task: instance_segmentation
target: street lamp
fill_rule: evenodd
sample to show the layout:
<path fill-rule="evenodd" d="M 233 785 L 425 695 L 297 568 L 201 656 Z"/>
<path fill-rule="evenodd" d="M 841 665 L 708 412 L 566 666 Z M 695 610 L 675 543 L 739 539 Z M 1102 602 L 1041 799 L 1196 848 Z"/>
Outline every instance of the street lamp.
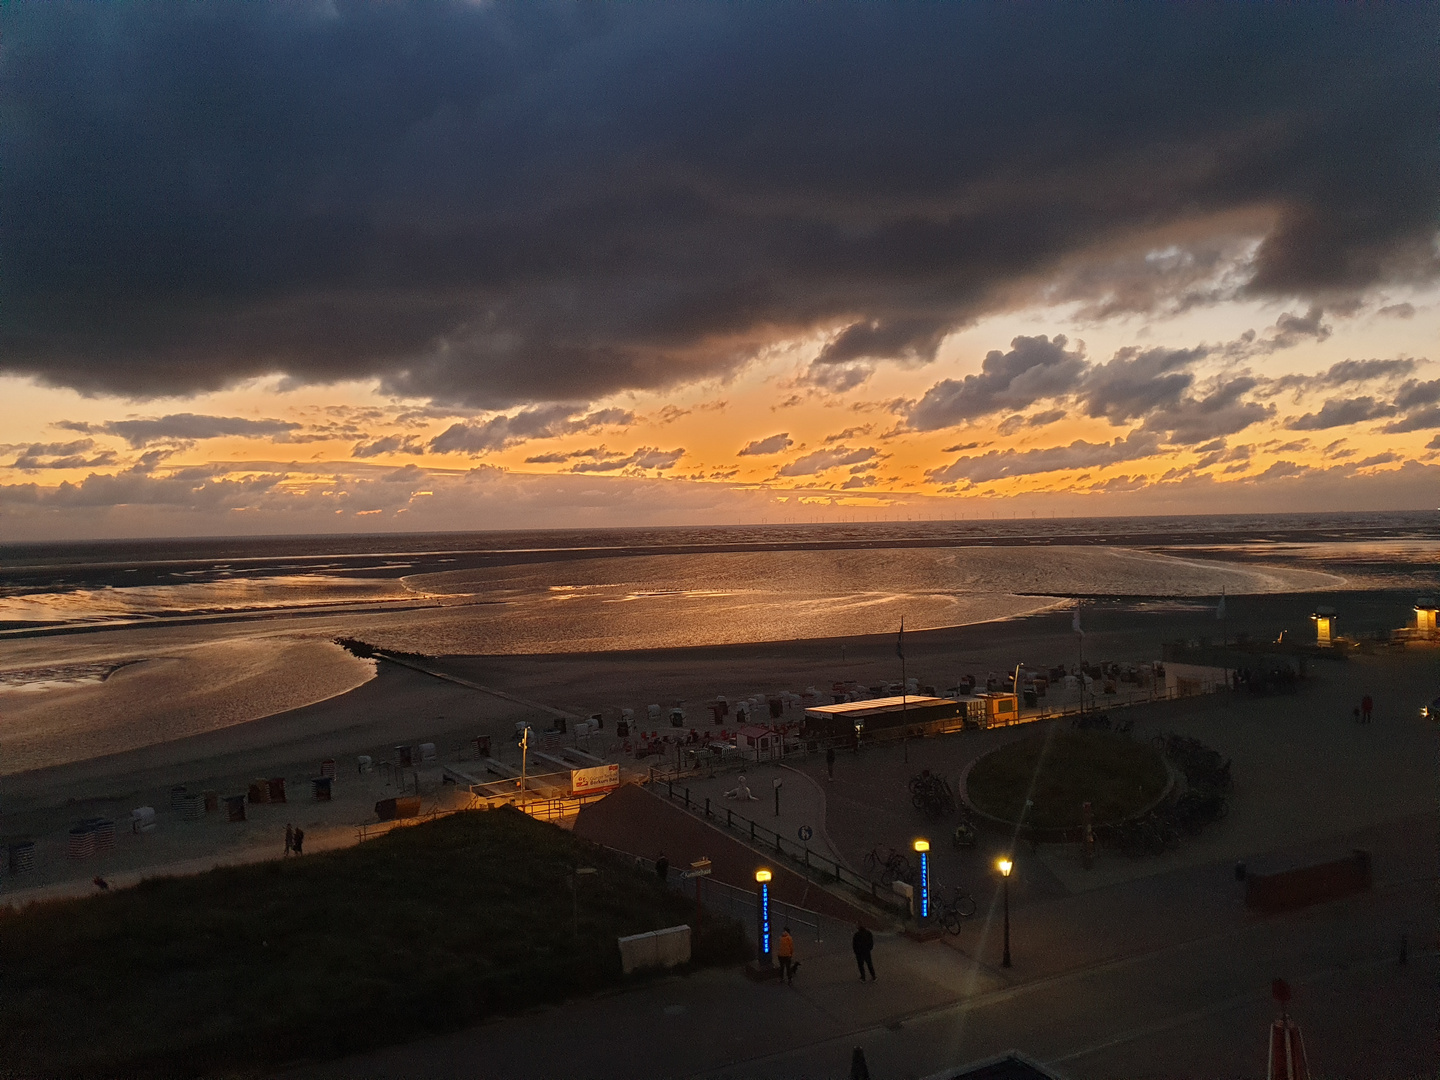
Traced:
<path fill-rule="evenodd" d="M 923 838 L 914 840 L 913 848 L 919 857 L 920 870 L 919 877 L 919 903 L 918 907 L 919 917 L 922 921 L 928 920 L 930 913 L 930 885 L 929 856 L 930 842 Z"/>
<path fill-rule="evenodd" d="M 771 961 L 770 883 L 773 877 L 771 870 L 761 868 L 754 873 L 757 886 L 757 912 L 759 963 L 762 967 L 770 967 Z"/>
<path fill-rule="evenodd" d="M 1006 856 L 998 860 L 996 865 L 1002 877 L 1004 920 L 1002 968 L 1011 968 L 1009 907 L 1008 896 L 1008 881 L 1014 865 L 1012 860 Z"/>

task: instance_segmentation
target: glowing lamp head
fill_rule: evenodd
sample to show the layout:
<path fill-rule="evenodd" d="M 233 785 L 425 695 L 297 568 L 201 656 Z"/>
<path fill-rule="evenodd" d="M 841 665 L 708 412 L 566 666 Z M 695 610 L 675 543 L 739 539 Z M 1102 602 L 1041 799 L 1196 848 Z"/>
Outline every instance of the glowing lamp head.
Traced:
<path fill-rule="evenodd" d="M 756 883 L 769 883 L 772 879 L 772 872 L 767 869 L 761 869 L 756 871 L 755 876 Z"/>
<path fill-rule="evenodd" d="M 1002 876 L 1008 878 L 1012 872 L 1013 866 L 1012 860 L 1006 858 L 1002 858 L 997 861 L 996 866 Z"/>
<path fill-rule="evenodd" d="M 930 844 L 928 840 L 924 839 L 916 839 L 913 844 L 913 849 L 919 853 L 928 852 L 930 848 Z"/>

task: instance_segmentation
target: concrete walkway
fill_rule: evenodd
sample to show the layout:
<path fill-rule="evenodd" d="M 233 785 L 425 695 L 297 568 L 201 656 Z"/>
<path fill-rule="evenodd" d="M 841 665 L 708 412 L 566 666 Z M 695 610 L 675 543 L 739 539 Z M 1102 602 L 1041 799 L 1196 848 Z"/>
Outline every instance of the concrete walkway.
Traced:
<path fill-rule="evenodd" d="M 690 1077 L 807 1079 L 847 1077 L 852 1047 L 864 1046 L 875 1080 L 912 1079 L 1015 1047 L 1075 1078 L 1263 1077 L 1270 980 L 1285 976 L 1297 989 L 1290 1011 L 1302 1026 L 1315 1076 L 1381 1078 L 1435 1075 L 1439 968 L 1434 911 L 1438 819 L 1434 799 L 1440 730 L 1413 715 L 1411 700 L 1425 700 L 1438 672 L 1428 656 L 1363 658 L 1329 667 L 1297 698 L 1209 698 L 1136 712 L 1138 737 L 1169 729 L 1193 734 L 1234 759 L 1237 790 L 1230 817 L 1208 834 L 1158 859 L 1104 858 L 1095 871 L 1082 871 L 1066 848 L 1020 849 L 1010 887 L 1013 968 L 1000 967 L 1004 923 L 991 859 L 1010 843 L 994 835 L 973 852 L 936 847 L 936 879 L 971 889 L 981 908 L 959 936 L 920 944 L 888 933 L 877 936 L 878 984 L 859 983 L 843 928 L 799 943 L 802 969 L 793 988 L 751 983 L 734 969 L 661 979 L 626 992 L 552 1008 L 293 1073 L 297 1077 L 550 1078 Z M 922 830 L 942 836 L 901 798 L 906 777 L 926 766 L 954 778 L 970 758 L 1022 732 L 1012 729 L 841 754 L 834 783 L 825 780 L 823 758 L 800 765 L 823 791 L 807 796 L 798 782 L 782 789 L 782 827 L 797 828 L 823 797 L 830 838 L 841 855 L 854 863 L 875 844 L 905 845 Z M 1262 917 L 1246 909 L 1233 862 L 1273 851 L 1300 853 L 1357 846 L 1372 851 L 1376 882 L 1373 891 L 1282 916 Z M 1351 724 L 1348 703 L 1367 691 L 1378 701 L 1374 725 Z M 770 775 L 751 770 L 750 784 L 759 796 Z"/>

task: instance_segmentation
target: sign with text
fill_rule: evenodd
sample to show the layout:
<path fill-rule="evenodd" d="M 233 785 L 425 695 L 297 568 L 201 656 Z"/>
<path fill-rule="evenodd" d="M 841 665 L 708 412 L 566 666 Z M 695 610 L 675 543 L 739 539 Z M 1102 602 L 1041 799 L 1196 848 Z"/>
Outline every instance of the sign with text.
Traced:
<path fill-rule="evenodd" d="M 581 795 L 611 790 L 618 787 L 620 782 L 618 764 L 609 764 L 590 768 L 571 770 L 572 794 Z"/>

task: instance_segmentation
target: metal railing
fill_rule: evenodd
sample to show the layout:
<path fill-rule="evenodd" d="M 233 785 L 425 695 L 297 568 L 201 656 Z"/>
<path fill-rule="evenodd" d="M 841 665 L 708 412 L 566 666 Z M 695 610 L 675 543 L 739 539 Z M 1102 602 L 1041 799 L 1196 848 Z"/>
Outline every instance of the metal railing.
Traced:
<path fill-rule="evenodd" d="M 502 805 L 511 807 L 539 820 L 552 821 L 577 814 L 583 805 L 600 800 L 611 792 L 606 791 L 559 799 L 534 799 L 526 801 L 489 799 L 471 794 L 469 805 L 442 809 L 437 807 L 412 817 L 379 822 L 362 823 L 355 826 L 357 843 L 383 835 L 396 828 L 408 827 L 466 811 L 494 809 Z"/>
<path fill-rule="evenodd" d="M 750 845 L 772 851 L 814 881 L 844 885 L 872 903 L 891 910 L 908 911 L 908 903 L 877 882 L 857 874 L 847 867 L 812 849 L 806 844 L 793 841 L 728 808 L 712 807 L 711 798 L 692 799 L 688 786 L 677 788 L 672 780 L 652 786 L 657 788 L 672 801 L 749 841 Z"/>
<path fill-rule="evenodd" d="M 696 895 L 697 883 L 704 882 L 700 887 L 700 903 L 705 909 L 731 916 L 753 929 L 758 901 L 754 891 L 736 887 L 710 877 L 698 878 L 686 878 L 682 876 L 679 882 L 679 891 L 692 898 Z M 816 943 L 822 941 L 822 921 L 825 917 L 821 913 L 777 899 L 772 895 L 770 903 L 772 922 L 778 926 L 788 926 L 812 931 Z"/>
<path fill-rule="evenodd" d="M 666 886 L 691 898 L 696 897 L 696 883 L 702 881 L 700 903 L 706 909 L 719 913 L 723 907 L 725 913 L 738 918 L 743 917 L 747 924 L 754 919 L 757 900 L 753 890 L 743 889 L 710 877 L 687 877 L 679 867 L 667 867 Z M 822 920 L 827 920 L 840 926 L 840 921 L 807 908 L 771 897 L 772 919 L 814 930 L 816 942 L 821 941 Z M 592 841 L 595 845 L 649 873 L 655 873 L 656 861 Z"/>

